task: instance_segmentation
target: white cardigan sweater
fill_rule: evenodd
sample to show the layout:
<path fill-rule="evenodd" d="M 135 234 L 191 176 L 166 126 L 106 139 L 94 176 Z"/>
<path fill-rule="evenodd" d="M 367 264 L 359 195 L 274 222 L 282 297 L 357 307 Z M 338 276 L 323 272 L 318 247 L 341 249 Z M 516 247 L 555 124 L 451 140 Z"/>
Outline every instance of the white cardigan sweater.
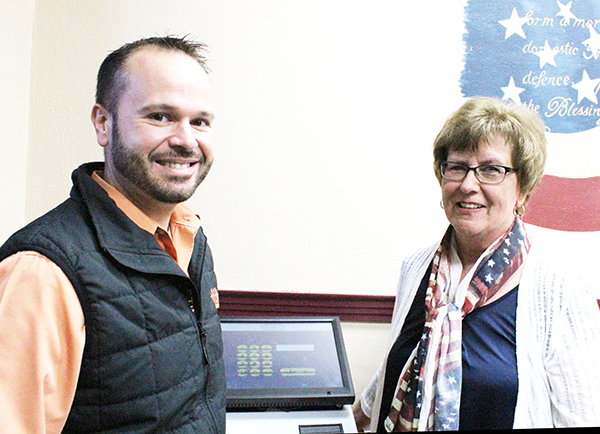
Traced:
<path fill-rule="evenodd" d="M 556 263 L 551 256 L 556 250 L 537 248 L 534 241 L 525 263 L 518 292 L 516 323 L 516 346 L 518 381 L 519 381 L 514 423 L 513 428 L 583 427 L 600 427 L 600 311 L 596 299 L 580 277 L 569 272 L 568 268 Z M 406 257 L 402 265 L 395 304 L 388 350 L 397 338 L 421 281 L 440 242 L 419 250 Z M 361 397 L 361 406 L 366 415 L 371 417 L 371 431 L 375 432 L 379 415 L 386 362 L 385 358 Z M 596 276 L 584 276 L 590 280 Z"/>

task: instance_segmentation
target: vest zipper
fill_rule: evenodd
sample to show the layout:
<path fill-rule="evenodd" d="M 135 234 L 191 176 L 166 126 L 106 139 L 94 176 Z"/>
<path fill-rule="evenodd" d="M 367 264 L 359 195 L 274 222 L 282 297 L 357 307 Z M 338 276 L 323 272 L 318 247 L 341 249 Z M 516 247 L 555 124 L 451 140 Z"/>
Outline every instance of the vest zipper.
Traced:
<path fill-rule="evenodd" d="M 188 300 L 191 310 L 194 315 L 200 335 L 200 339 L 203 353 L 206 363 L 206 376 L 203 393 L 208 412 L 210 414 L 215 432 L 218 432 L 218 426 L 216 418 L 208 402 L 208 389 L 210 382 L 211 367 L 208 355 L 206 341 L 207 343 L 207 334 L 203 327 L 201 321 L 196 312 L 194 298 L 192 289 L 188 287 Z"/>
<path fill-rule="evenodd" d="M 207 335 L 200 321 L 197 321 L 197 324 L 200 331 L 201 339 L 201 344 L 203 352 L 206 362 L 206 377 L 203 392 L 208 412 L 210 415 L 216 432 L 218 432 L 218 426 L 216 418 L 210 405 L 208 401 L 208 389 L 210 385 L 211 381 L 210 377 L 211 375 L 211 367 L 206 347 Z"/>
<path fill-rule="evenodd" d="M 204 356 L 207 363 L 209 365 L 209 360 L 206 348 L 206 337 L 207 337 L 206 333 L 196 312 L 193 294 L 191 289 L 188 286 L 188 301 L 192 312 L 196 320 L 201 336 L 201 343 Z"/>
<path fill-rule="evenodd" d="M 198 326 L 200 330 L 201 336 L 201 342 L 204 355 L 205 358 L 208 366 L 210 366 L 210 364 L 206 347 L 206 343 L 207 335 L 200 322 L 198 322 Z"/>
<path fill-rule="evenodd" d="M 188 302 L 192 311 L 193 312 L 195 317 L 197 318 L 194 302 L 194 301 L 191 289 L 190 290 L 188 286 Z"/>

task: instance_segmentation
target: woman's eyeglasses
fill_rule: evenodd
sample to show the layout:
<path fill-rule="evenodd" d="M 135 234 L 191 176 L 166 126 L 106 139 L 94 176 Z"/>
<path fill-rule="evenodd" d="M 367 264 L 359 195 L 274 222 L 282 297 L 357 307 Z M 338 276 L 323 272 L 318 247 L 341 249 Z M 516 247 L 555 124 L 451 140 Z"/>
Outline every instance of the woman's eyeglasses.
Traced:
<path fill-rule="evenodd" d="M 470 171 L 473 170 L 477 179 L 484 184 L 499 184 L 503 182 L 507 173 L 515 172 L 514 168 L 498 165 L 482 165 L 474 167 L 469 167 L 462 164 L 447 162 L 440 164 L 441 177 L 451 181 L 460 181 L 464 180 Z"/>

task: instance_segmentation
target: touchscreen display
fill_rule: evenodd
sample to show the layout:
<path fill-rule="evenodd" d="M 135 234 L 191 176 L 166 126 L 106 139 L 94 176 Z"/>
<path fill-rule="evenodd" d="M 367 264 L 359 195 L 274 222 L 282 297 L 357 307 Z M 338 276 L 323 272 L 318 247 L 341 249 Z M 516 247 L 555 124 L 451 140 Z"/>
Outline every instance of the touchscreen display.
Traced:
<path fill-rule="evenodd" d="M 287 389 L 310 388 L 335 388 L 344 386 L 332 324 L 328 322 L 284 322 L 246 323 L 226 322 L 222 324 L 227 385 L 228 389 Z"/>

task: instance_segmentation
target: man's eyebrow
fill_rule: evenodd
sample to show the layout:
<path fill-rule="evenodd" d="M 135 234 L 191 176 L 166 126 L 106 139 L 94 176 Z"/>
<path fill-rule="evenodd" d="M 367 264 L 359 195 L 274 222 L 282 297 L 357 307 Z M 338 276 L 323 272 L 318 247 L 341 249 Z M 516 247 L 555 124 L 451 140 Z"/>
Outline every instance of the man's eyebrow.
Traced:
<path fill-rule="evenodd" d="M 145 113 L 159 111 L 173 111 L 175 107 L 168 104 L 150 104 L 145 106 L 144 106 L 139 109 L 140 112 Z"/>
<path fill-rule="evenodd" d="M 215 114 L 211 111 L 202 111 L 200 112 L 199 113 L 199 117 L 203 118 L 204 119 L 208 119 L 209 121 L 213 121 L 215 118 Z"/>

